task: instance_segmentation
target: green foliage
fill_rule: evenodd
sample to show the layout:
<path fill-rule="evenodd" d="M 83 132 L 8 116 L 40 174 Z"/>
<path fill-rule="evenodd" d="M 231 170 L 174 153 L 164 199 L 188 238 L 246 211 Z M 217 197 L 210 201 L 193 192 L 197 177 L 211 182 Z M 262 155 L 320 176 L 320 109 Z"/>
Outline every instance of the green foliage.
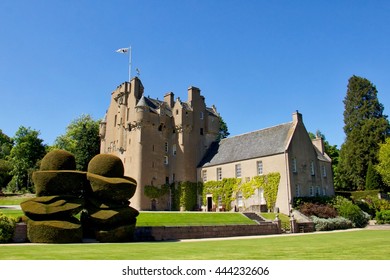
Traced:
<path fill-rule="evenodd" d="M 376 87 L 368 80 L 364 78 L 353 76 L 349 80 L 347 93 L 344 102 L 345 107 L 344 114 L 344 131 L 346 135 L 346 141 L 342 146 L 340 152 L 340 161 L 338 167 L 339 188 L 347 190 L 361 190 L 365 188 L 365 179 L 369 162 L 377 163 L 377 155 L 379 148 L 379 144 L 384 142 L 386 137 L 390 131 L 390 126 L 386 115 L 383 114 L 384 107 L 378 100 Z"/>
<path fill-rule="evenodd" d="M 313 197 L 295 197 L 293 202 L 293 206 L 294 208 L 298 208 L 305 203 L 322 204 L 331 204 L 334 198 L 332 195 L 332 197 L 326 196 L 315 196 Z M 348 197 L 350 197 L 350 193 L 348 193 Z"/>
<path fill-rule="evenodd" d="M 113 177 L 120 178 L 124 176 L 124 167 L 122 162 L 120 158 L 114 155 L 108 154 L 98 154 L 91 159 L 88 165 L 88 172 L 91 173 L 102 176 L 107 177 Z"/>
<path fill-rule="evenodd" d="M 314 221 L 316 231 L 330 231 L 335 230 L 348 229 L 353 227 L 353 223 L 348 219 L 343 217 L 331 218 L 320 218 L 315 216 L 311 216 L 313 223 Z"/>
<path fill-rule="evenodd" d="M 76 163 L 74 155 L 64 150 L 53 150 L 46 154 L 42 160 L 41 159 L 40 170 L 75 170 L 76 168 Z"/>
<path fill-rule="evenodd" d="M 76 161 L 77 170 L 86 171 L 88 167 L 88 163 L 95 155 L 99 154 L 100 150 L 99 125 L 100 121 L 91 119 L 93 118 L 89 115 L 81 115 L 80 117 L 72 121 L 70 125 L 68 126 L 65 134 L 58 137 L 55 141 L 55 147 L 66 150 L 75 155 Z"/>
<path fill-rule="evenodd" d="M 185 181 L 187 182 L 179 182 L 178 184 L 178 188 L 180 191 L 180 207 L 182 207 L 186 210 L 189 211 L 196 210 L 197 207 L 199 207 L 198 202 L 198 194 L 202 194 L 202 184 L 200 183 L 196 183 Z"/>
<path fill-rule="evenodd" d="M 28 220 L 27 224 L 27 228 L 28 238 L 32 243 L 78 243 L 82 241 L 82 231 L 81 224 L 75 219 L 72 221 L 59 221 L 55 220 L 45 221 L 38 221 Z"/>
<path fill-rule="evenodd" d="M 10 162 L 2 159 L 0 159 L 0 190 L 3 188 L 5 188 L 12 178 L 12 176 L 10 173 L 12 170 L 12 166 Z"/>
<path fill-rule="evenodd" d="M 372 163 L 371 162 L 368 164 L 367 171 L 365 185 L 365 190 L 376 190 L 381 189 L 382 184 L 381 181 L 382 181 L 380 176 L 376 171 L 374 168 Z"/>
<path fill-rule="evenodd" d="M 15 227 L 15 223 L 14 220 L 0 213 L 0 243 L 4 243 L 8 242 L 12 239 L 14 232 Z"/>
<path fill-rule="evenodd" d="M 236 199 L 235 194 L 241 192 L 244 199 L 248 199 L 254 194 L 256 189 L 262 188 L 264 191 L 264 196 L 266 200 L 268 209 L 273 209 L 277 198 L 278 188 L 280 180 L 280 174 L 276 172 L 274 173 L 270 173 L 266 175 L 256 176 L 252 178 L 249 182 L 242 183 L 241 179 L 237 178 L 225 178 L 221 181 L 209 181 L 204 184 L 203 195 L 203 203 L 206 204 L 207 194 L 213 194 L 213 201 L 218 201 L 218 198 L 221 198 L 222 203 L 226 210 L 231 210 L 231 203 Z"/>
<path fill-rule="evenodd" d="M 368 214 L 362 211 L 357 205 L 353 204 L 353 202 L 345 198 L 339 196 L 335 198 L 333 206 L 335 207 L 338 212 L 339 215 L 352 221 L 354 227 L 365 227 L 367 224 L 370 218 Z"/>
<path fill-rule="evenodd" d="M 390 210 L 383 210 L 376 213 L 375 220 L 376 220 L 378 224 L 390 224 Z"/>
<path fill-rule="evenodd" d="M 220 126 L 219 132 L 218 136 L 216 140 L 219 141 L 223 139 L 228 137 L 231 134 L 228 131 L 228 129 L 227 125 L 221 116 L 219 116 Z"/>
<path fill-rule="evenodd" d="M 10 137 L 3 133 L 1 129 L 0 130 L 0 160 L 2 159 L 6 159 L 6 157 L 10 155 L 11 150 L 13 146 L 13 141 Z"/>
<path fill-rule="evenodd" d="M 21 126 L 16 133 L 14 139 L 15 145 L 12 149 L 9 157 L 11 163 L 13 167 L 11 174 L 13 178 L 9 184 L 9 189 L 13 191 L 17 191 L 24 188 L 28 189 L 32 186 L 30 180 L 32 171 L 37 169 L 37 164 L 40 159 L 42 159 L 46 152 L 45 149 L 46 147 L 43 143 L 42 139 L 38 138 L 39 132 L 35 130 Z"/>
<path fill-rule="evenodd" d="M 151 199 L 156 199 L 166 195 L 169 194 L 170 189 L 170 185 L 164 184 L 166 185 L 158 186 L 146 185 L 144 188 L 144 195 Z"/>
<path fill-rule="evenodd" d="M 385 143 L 381 144 L 380 145 L 379 149 L 378 158 L 379 163 L 376 167 L 377 172 L 381 175 L 383 181 L 387 186 L 389 190 L 390 186 L 390 137 L 387 137 Z"/>

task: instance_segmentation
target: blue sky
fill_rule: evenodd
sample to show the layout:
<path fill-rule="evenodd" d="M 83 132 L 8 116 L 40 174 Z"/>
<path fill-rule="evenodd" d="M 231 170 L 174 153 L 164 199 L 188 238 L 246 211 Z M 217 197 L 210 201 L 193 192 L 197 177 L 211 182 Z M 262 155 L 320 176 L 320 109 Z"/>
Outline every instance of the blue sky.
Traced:
<path fill-rule="evenodd" d="M 95 119 L 102 119 L 109 104 L 111 92 L 121 83 L 128 79 L 127 56 L 114 51 L 132 45 L 132 74 L 139 68 L 146 95 L 162 99 L 165 93 L 172 91 L 183 100 L 187 100 L 187 88 L 192 85 L 200 88 L 208 106 L 215 105 L 227 124 L 232 136 L 291 121 L 291 114 L 298 109 L 302 114 L 307 130 L 313 132 L 320 130 L 331 144 L 340 146 L 344 141 L 343 122 L 344 99 L 349 78 L 353 75 L 365 77 L 377 87 L 379 101 L 385 106 L 385 114 L 389 115 L 390 101 L 390 1 L 298 1 L 234 0 L 113 0 L 107 1 L 77 0 L 18 0 L 1 0 L 0 8 L 0 130 L 12 137 L 21 125 L 40 131 L 40 136 L 46 144 L 52 145 L 57 136 L 64 134 L 70 122 L 83 114 L 89 114 Z"/>

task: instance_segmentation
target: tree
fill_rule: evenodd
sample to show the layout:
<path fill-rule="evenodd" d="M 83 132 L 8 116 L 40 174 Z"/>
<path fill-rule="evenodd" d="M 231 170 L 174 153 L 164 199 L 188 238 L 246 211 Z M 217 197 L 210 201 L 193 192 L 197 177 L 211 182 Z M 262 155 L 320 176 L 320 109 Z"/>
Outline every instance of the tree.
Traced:
<path fill-rule="evenodd" d="M 40 132 L 32 129 L 21 126 L 16 133 L 14 139 L 15 144 L 10 153 L 9 158 L 12 165 L 12 169 L 11 174 L 13 177 L 9 185 L 10 190 L 15 191 L 25 188 L 30 191 L 31 184 L 30 179 L 31 171 L 37 169 L 38 161 L 43 158 L 46 152 L 46 145 L 43 144 L 43 140 L 38 137 Z"/>
<path fill-rule="evenodd" d="M 368 190 L 375 190 L 382 189 L 382 181 L 381 176 L 377 172 L 374 167 L 374 166 L 371 162 L 368 164 L 367 171 L 365 185 L 365 189 Z"/>
<path fill-rule="evenodd" d="M 352 76 L 349 80 L 346 96 L 344 100 L 344 131 L 346 135 L 346 140 L 341 147 L 340 154 L 340 160 L 338 168 L 338 172 L 340 181 L 340 188 L 350 190 L 365 189 L 365 179 L 367 172 L 368 166 L 370 162 L 375 165 L 378 161 L 377 156 L 379 148 L 379 144 L 384 142 L 390 131 L 390 127 L 386 115 L 383 114 L 384 107 L 378 100 L 376 87 L 368 80 L 362 77 Z"/>
<path fill-rule="evenodd" d="M 217 141 L 219 141 L 223 139 L 228 137 L 231 134 L 228 132 L 228 128 L 227 125 L 221 116 L 219 116 L 220 125 L 219 134 L 217 138 Z"/>
<path fill-rule="evenodd" d="M 384 185 L 385 183 L 389 189 L 390 187 L 390 137 L 388 137 L 385 142 L 385 143 L 381 144 L 379 149 L 378 158 L 379 162 L 377 166 L 375 167 L 377 171 L 381 176 L 384 183 Z"/>
<path fill-rule="evenodd" d="M 57 138 L 54 145 L 55 147 L 66 150 L 70 152 L 75 155 L 76 161 L 76 166 L 78 170 L 86 171 L 88 166 L 89 161 L 96 155 L 100 153 L 99 120 L 93 120 L 90 115 L 81 115 L 80 117 L 72 121 L 70 125 L 68 126 L 65 134 L 58 137 Z"/>
<path fill-rule="evenodd" d="M 2 132 L 1 128 L 0 130 L 0 159 L 7 159 L 5 158 L 9 155 L 13 145 L 13 143 L 12 139 Z"/>

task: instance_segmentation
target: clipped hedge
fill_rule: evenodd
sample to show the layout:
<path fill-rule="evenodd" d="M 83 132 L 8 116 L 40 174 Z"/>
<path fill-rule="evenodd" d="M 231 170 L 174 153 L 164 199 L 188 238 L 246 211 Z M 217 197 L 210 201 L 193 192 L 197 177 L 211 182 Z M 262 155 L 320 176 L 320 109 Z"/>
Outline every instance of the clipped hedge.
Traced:
<path fill-rule="evenodd" d="M 43 221 L 37 221 L 29 220 L 27 224 L 28 239 L 33 243 L 78 243 L 82 242 L 82 228 L 80 223 L 77 223 L 77 220 L 75 218 L 74 222 L 66 221 L 51 220 Z"/>
<path fill-rule="evenodd" d="M 140 214 L 137 210 L 131 207 L 127 207 L 119 209 L 88 209 L 88 215 L 84 220 L 87 224 L 91 224 L 91 223 L 99 228 L 108 229 L 128 224 L 132 224 L 136 222 L 136 217 Z"/>
<path fill-rule="evenodd" d="M 45 155 L 41 162 L 40 169 L 41 171 L 50 170 L 75 170 L 76 168 L 76 163 L 74 155 L 64 150 L 53 150 Z"/>
<path fill-rule="evenodd" d="M 56 171 L 38 171 L 34 172 L 32 178 L 35 185 L 36 193 L 37 196 L 67 195 L 73 195 L 78 196 L 82 194 L 85 189 L 87 185 L 86 178 L 86 173 L 79 171 Z"/>
<path fill-rule="evenodd" d="M 88 165 L 88 172 L 91 173 L 106 177 L 119 178 L 123 177 L 124 175 L 124 167 L 122 162 L 120 158 L 114 155 L 108 154 L 99 154 L 94 157 L 91 160 Z"/>
<path fill-rule="evenodd" d="M 8 217 L 1 213 L 0 214 L 0 243 L 5 243 L 9 242 L 12 238 L 15 230 L 15 221 L 11 218 Z"/>
<path fill-rule="evenodd" d="M 70 217 L 80 212 L 84 207 L 84 203 L 83 199 L 67 196 L 47 196 L 45 197 L 39 197 L 28 200 L 21 203 L 20 205 L 26 216 L 31 219 L 36 220 L 66 220 Z"/>
<path fill-rule="evenodd" d="M 118 202 L 123 201 L 128 201 L 134 194 L 136 190 L 136 184 L 132 181 L 122 178 L 113 178 L 105 177 L 91 173 L 87 173 L 87 177 L 90 182 L 94 198 L 97 198 L 103 202 L 108 201 L 114 201 Z"/>
<path fill-rule="evenodd" d="M 331 218 L 325 219 L 327 218 L 319 218 L 315 216 L 311 216 L 313 223 L 314 221 L 316 231 L 326 231 L 339 230 L 353 228 L 354 224 L 353 226 L 353 222 L 343 217 Z"/>
<path fill-rule="evenodd" d="M 133 225 L 128 225 L 122 226 L 109 230 L 100 230 L 96 232 L 96 239 L 100 242 L 104 243 L 111 242 L 129 242 L 134 240 L 135 224 L 131 224 Z"/>

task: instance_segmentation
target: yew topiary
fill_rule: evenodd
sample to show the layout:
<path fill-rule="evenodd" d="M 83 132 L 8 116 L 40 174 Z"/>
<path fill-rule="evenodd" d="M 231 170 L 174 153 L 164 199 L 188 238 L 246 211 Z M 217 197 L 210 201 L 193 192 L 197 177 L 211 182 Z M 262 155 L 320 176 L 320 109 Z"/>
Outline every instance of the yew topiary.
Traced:
<path fill-rule="evenodd" d="M 131 207 L 127 207 L 119 209 L 89 209 L 88 212 L 89 216 L 88 216 L 87 220 L 101 229 L 104 229 L 116 227 L 128 224 L 134 224 L 136 221 L 136 217 L 140 214 L 137 210 Z"/>
<path fill-rule="evenodd" d="M 120 178 L 124 176 L 124 167 L 122 162 L 120 158 L 114 155 L 108 154 L 99 154 L 92 158 L 88 165 L 88 172 L 91 173 L 106 177 L 113 177 Z"/>
<path fill-rule="evenodd" d="M 40 170 L 75 170 L 76 168 L 76 163 L 74 155 L 64 150 L 53 150 L 45 155 L 41 162 Z"/>
<path fill-rule="evenodd" d="M 82 242 L 82 228 L 80 223 L 78 223 L 76 219 L 74 222 L 68 221 L 49 220 L 45 221 L 37 221 L 29 220 L 27 224 L 28 239 L 33 243 L 77 243 Z"/>
<path fill-rule="evenodd" d="M 128 225 L 122 226 L 109 230 L 100 230 L 96 232 L 96 239 L 100 242 L 104 243 L 111 242 L 126 242 L 133 241 L 134 239 L 135 224 L 131 224 L 133 225 Z"/>

